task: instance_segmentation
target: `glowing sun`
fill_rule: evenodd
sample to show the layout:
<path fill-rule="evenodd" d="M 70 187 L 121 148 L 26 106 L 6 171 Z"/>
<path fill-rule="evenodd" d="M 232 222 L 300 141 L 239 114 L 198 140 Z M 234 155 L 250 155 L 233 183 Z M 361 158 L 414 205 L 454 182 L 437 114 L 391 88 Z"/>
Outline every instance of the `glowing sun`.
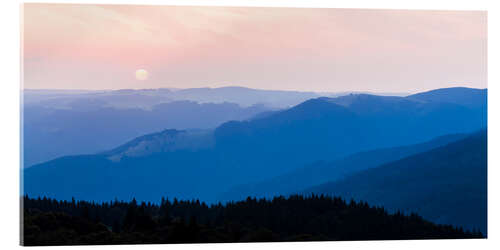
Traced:
<path fill-rule="evenodd" d="M 148 79 L 148 72 L 146 70 L 142 69 L 139 69 L 135 71 L 135 76 L 137 80 L 141 80 L 142 81 Z"/>

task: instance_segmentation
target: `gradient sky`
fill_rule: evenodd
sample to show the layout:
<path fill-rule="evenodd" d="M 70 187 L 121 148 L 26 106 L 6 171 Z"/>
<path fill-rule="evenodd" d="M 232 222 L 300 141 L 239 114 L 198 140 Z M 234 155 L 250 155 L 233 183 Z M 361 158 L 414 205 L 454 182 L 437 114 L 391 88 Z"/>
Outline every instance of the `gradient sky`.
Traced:
<path fill-rule="evenodd" d="M 89 89 L 222 87 L 239 85 L 251 88 L 318 91 L 333 91 L 415 92 L 444 87 L 461 86 L 487 88 L 487 14 L 480 11 L 438 11 L 282 8 L 220 7 L 193 7 L 114 5 L 48 4 L 24 4 L 23 38 L 24 88 Z M 149 72 L 148 80 L 140 81 L 135 78 L 135 71 L 142 68 Z"/>

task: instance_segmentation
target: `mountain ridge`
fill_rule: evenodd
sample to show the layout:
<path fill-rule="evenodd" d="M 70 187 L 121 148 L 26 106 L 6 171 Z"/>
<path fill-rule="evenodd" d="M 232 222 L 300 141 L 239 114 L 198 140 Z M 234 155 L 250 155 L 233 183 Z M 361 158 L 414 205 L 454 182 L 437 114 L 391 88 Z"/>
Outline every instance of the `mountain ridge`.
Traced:
<path fill-rule="evenodd" d="M 68 199 L 75 193 L 83 194 L 85 199 L 109 200 L 116 197 L 126 199 L 133 195 L 136 199 L 147 200 L 164 195 L 190 199 L 197 198 L 207 201 L 214 202 L 219 194 L 234 186 L 246 183 L 256 182 L 281 175 L 316 161 L 332 161 L 358 152 L 388 147 L 394 147 L 420 143 L 442 135 L 456 133 L 468 133 L 483 127 L 486 121 L 484 109 L 463 106 L 458 104 L 426 102 L 380 97 L 367 97 L 361 102 L 352 104 L 348 107 L 332 103 L 323 98 L 310 100 L 286 110 L 274 112 L 263 117 L 241 121 L 232 121 L 224 123 L 208 134 L 214 138 L 213 146 L 195 149 L 188 147 L 180 148 L 172 151 L 164 150 L 162 144 L 155 141 L 143 145 L 152 145 L 155 150 L 151 151 L 143 150 L 147 147 L 139 147 L 140 155 L 130 154 L 120 157 L 118 161 L 111 161 L 105 154 L 89 157 L 64 158 L 38 165 L 24 171 L 25 184 L 25 193 L 32 195 L 50 193 L 53 198 Z M 112 187 L 103 191 L 105 183 Z M 75 180 L 74 176 L 82 177 Z M 147 166 L 148 171 L 143 170 Z"/>
<path fill-rule="evenodd" d="M 479 229 L 486 234 L 487 186 L 487 130 L 483 129 L 461 140 L 424 152 L 413 155 L 373 168 L 361 171 L 343 179 L 326 183 L 306 189 L 304 193 L 339 195 L 347 199 L 363 200 L 375 205 L 382 205 L 390 211 L 399 210 L 406 212 L 415 212 L 426 218 L 438 223 L 447 223 L 464 226 L 469 229 Z"/>
<path fill-rule="evenodd" d="M 315 185 L 319 185 L 323 182 L 331 181 L 344 178 L 350 174 L 367 169 L 373 168 L 386 163 L 401 159 L 407 156 L 427 151 L 431 149 L 443 146 L 455 141 L 465 138 L 469 134 L 451 134 L 438 137 L 426 142 L 417 144 L 395 147 L 378 149 L 370 151 L 359 152 L 337 160 L 331 161 L 321 161 L 309 164 L 300 168 L 291 171 L 283 175 L 278 176 L 258 182 L 240 185 L 229 190 L 220 196 L 220 199 L 226 201 L 243 199 L 248 196 L 257 197 L 271 197 L 275 195 L 289 195 Z"/>

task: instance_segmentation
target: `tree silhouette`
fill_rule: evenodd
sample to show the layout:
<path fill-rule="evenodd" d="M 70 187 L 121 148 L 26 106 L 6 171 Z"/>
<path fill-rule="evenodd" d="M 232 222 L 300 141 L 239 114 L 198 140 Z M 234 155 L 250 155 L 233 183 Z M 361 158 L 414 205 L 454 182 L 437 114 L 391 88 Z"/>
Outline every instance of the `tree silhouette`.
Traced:
<path fill-rule="evenodd" d="M 82 201 L 59 201 L 45 197 L 36 199 L 24 196 L 22 200 L 24 204 L 24 245 L 114 244 L 142 244 L 212 242 L 250 242 L 283 241 L 346 240 L 377 240 L 483 238 L 482 232 L 474 230 L 472 232 L 448 225 L 438 225 L 425 220 L 417 214 L 406 215 L 400 212 L 390 214 L 382 207 L 373 207 L 365 202 L 345 201 L 339 197 L 334 197 L 313 195 L 307 196 L 293 195 L 288 197 L 279 196 L 269 200 L 249 197 L 243 201 L 212 204 L 210 206 L 198 200 L 187 201 L 174 199 L 172 203 L 167 199 L 162 199 L 160 204 L 137 202 L 134 198 L 131 202 L 117 201 L 98 203 Z"/>

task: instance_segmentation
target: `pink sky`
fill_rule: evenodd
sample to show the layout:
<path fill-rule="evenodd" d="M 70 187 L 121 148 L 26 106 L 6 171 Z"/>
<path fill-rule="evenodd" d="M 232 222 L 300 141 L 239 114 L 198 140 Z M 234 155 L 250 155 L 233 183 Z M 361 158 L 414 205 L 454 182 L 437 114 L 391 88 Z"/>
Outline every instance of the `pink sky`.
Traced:
<path fill-rule="evenodd" d="M 53 4 L 24 4 L 23 58 L 24 62 L 24 88 L 90 89 L 219 87 L 224 86 L 245 86 L 250 88 L 319 91 L 353 91 L 414 92 L 444 87 L 459 86 L 482 88 L 487 87 L 487 12 L 475 11 L 436 11 L 280 8 L 210 7 L 184 7 L 162 6 Z M 136 80 L 134 71 L 141 68 L 149 71 L 149 78 L 144 81 Z"/>

